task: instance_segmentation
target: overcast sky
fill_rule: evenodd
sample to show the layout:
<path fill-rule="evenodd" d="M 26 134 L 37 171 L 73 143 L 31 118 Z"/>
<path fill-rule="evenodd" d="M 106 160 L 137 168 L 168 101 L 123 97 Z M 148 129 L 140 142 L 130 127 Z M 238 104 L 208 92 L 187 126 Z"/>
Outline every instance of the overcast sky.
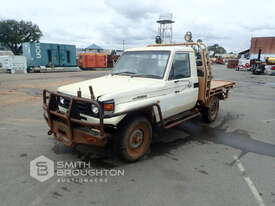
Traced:
<path fill-rule="evenodd" d="M 223 46 L 229 51 L 235 52 L 249 48 L 251 36 L 275 36 L 275 0 L 269 0 L 256 1 L 248 0 L 158 0 L 77 0 L 49 0 L 45 1 L 33 0 L 0 0 L 0 19 L 6 19 L 29 20 L 34 23 L 38 24 L 44 35 L 40 42 L 50 42 L 75 44 L 79 47 L 86 47 L 92 43 L 96 43 L 104 48 L 113 48 L 122 49 L 122 40 L 125 40 L 126 48 L 137 46 L 142 46 L 153 42 L 157 32 L 157 26 L 156 21 L 161 13 L 171 12 L 175 21 L 173 26 L 174 32 L 174 41 L 183 41 L 185 32 L 192 31 L 194 40 L 199 38 L 208 44 L 218 43 Z"/>

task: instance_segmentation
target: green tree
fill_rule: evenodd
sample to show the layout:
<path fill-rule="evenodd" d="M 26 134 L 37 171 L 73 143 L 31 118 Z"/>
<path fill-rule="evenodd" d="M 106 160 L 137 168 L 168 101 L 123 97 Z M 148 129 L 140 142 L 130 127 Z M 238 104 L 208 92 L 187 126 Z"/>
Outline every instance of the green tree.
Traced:
<path fill-rule="evenodd" d="M 41 37 L 42 37 L 42 33 L 38 26 L 29 21 L 25 21 L 21 20 L 22 21 L 10 20 L 4 20 L 0 21 L 0 43 L 4 46 L 10 49 L 13 53 L 17 55 L 22 53 L 22 43 L 25 42 L 38 42 Z"/>
<path fill-rule="evenodd" d="M 0 41 L 0 50 L 4 50 L 5 48 Z"/>
<path fill-rule="evenodd" d="M 214 44 L 214 45 L 208 47 L 208 51 L 213 51 L 213 56 L 215 56 L 217 54 L 225 54 L 226 52 L 226 50 L 218 44 Z"/>

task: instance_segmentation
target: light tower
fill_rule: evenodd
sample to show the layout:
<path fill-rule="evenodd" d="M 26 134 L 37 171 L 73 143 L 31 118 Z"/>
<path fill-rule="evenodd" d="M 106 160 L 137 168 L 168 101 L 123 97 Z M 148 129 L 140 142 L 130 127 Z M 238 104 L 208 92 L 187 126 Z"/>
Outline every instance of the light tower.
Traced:
<path fill-rule="evenodd" d="M 175 22 L 171 19 L 173 18 L 173 14 L 171 13 L 164 13 L 166 14 L 162 14 L 159 16 L 159 20 L 157 20 L 157 22 L 159 25 L 158 32 L 158 36 L 156 36 L 156 43 L 172 43 L 173 33 L 172 24 Z"/>

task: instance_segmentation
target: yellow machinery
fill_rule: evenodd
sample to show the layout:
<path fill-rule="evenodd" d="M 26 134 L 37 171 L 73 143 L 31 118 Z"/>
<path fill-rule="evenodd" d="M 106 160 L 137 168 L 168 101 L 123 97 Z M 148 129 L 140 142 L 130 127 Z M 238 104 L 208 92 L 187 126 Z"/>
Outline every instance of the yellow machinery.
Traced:
<path fill-rule="evenodd" d="M 275 64 L 275 57 L 267 57 L 266 59 L 266 63 L 269 64 Z"/>

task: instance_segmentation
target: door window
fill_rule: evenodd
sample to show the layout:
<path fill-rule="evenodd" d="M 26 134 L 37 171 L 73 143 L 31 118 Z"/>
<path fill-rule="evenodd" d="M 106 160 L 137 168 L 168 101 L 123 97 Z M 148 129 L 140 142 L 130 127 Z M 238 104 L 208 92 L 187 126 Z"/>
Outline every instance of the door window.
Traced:
<path fill-rule="evenodd" d="M 174 57 L 172 66 L 169 77 L 170 80 L 176 79 L 187 78 L 191 76 L 190 65 L 189 54 L 187 53 L 176 53 Z"/>

